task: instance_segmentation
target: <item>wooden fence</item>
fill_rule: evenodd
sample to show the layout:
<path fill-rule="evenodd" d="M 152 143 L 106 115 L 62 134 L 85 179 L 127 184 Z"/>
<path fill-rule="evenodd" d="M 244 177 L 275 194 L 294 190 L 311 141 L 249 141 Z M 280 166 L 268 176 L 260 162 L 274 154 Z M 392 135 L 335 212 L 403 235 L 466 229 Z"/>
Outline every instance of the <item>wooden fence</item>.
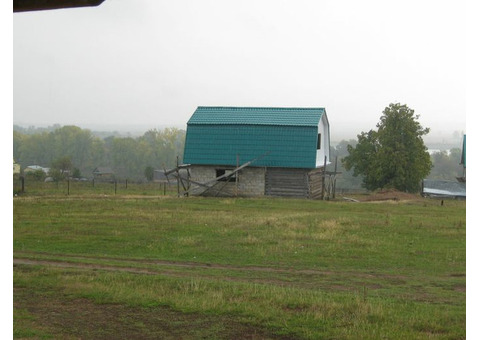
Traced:
<path fill-rule="evenodd" d="M 57 195 L 147 195 L 158 196 L 177 195 L 177 187 L 175 183 L 161 182 L 137 182 L 126 179 L 107 182 L 103 182 L 92 180 L 84 181 L 68 180 L 64 180 L 56 182 L 44 182 L 22 177 L 13 178 L 13 195 L 30 195 L 34 196 Z"/>
<path fill-rule="evenodd" d="M 13 179 L 13 196 L 23 195 L 30 196 L 41 196 L 58 195 L 62 196 L 95 195 L 135 195 L 158 196 L 178 196 L 179 194 L 177 183 L 172 181 L 168 182 L 141 182 L 131 181 L 127 179 L 108 182 L 103 182 L 91 180 L 85 181 L 65 180 L 57 182 L 45 182 L 27 178 L 17 177 Z M 368 192 L 364 189 L 354 188 L 350 189 L 337 186 L 335 190 L 336 195 L 357 194 L 363 194 Z"/>

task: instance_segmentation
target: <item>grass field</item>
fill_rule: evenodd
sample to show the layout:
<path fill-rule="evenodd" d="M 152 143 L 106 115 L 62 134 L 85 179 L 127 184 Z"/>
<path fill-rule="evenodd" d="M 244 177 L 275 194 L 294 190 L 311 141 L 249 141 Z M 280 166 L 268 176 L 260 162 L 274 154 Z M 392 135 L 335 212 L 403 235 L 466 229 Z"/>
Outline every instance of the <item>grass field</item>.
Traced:
<path fill-rule="evenodd" d="M 13 206 L 14 292 L 14 338 L 33 338 L 222 339 L 465 339 L 466 307 L 466 210 L 464 201 L 447 201 L 441 206 L 439 201 L 419 198 L 414 200 L 370 202 L 318 201 L 286 199 L 180 198 L 168 196 L 88 195 L 44 196 L 15 197 Z"/>

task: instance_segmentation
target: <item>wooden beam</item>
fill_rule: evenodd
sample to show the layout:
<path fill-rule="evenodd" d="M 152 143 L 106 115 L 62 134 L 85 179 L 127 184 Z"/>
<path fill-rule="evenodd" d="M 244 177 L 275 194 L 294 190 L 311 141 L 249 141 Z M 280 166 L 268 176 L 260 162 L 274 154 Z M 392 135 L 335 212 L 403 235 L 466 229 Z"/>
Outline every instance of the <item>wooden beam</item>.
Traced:
<path fill-rule="evenodd" d="M 187 169 L 192 165 L 188 164 L 180 164 L 182 165 L 177 165 L 177 167 L 173 169 L 169 170 L 168 171 L 164 169 L 165 171 L 165 175 L 168 176 L 170 174 L 177 172 L 177 170 L 183 169 Z"/>
<path fill-rule="evenodd" d="M 233 169 L 231 173 L 227 174 L 226 173 L 220 176 L 219 176 L 212 180 L 205 183 L 204 184 L 208 186 L 210 184 L 215 183 L 222 179 L 227 179 L 231 177 L 239 171 L 246 167 L 250 165 L 254 162 L 264 157 L 270 153 L 268 152 L 256 158 L 243 164 L 240 166 L 234 169 Z"/>
<path fill-rule="evenodd" d="M 333 185 L 333 199 L 335 199 L 336 184 L 336 180 L 337 168 L 338 156 L 336 156 L 335 160 L 335 164 L 334 173 L 335 171 L 333 182 L 334 180 Z"/>
<path fill-rule="evenodd" d="M 190 179 L 185 179 L 187 178 L 182 177 L 182 179 L 187 180 L 191 183 L 199 186 L 200 187 L 205 187 L 203 188 L 207 189 L 200 194 L 204 194 L 206 191 L 211 190 L 217 191 L 217 197 L 219 192 L 220 193 L 222 188 L 220 189 L 215 188 L 215 185 L 219 183 L 212 184 L 214 185 L 209 186 L 203 183 L 197 182 Z M 190 189 L 189 189 L 184 193 L 187 194 L 187 196 L 190 191 Z M 176 177 L 175 174 L 174 176 Z M 226 183 L 228 183 L 227 181 Z"/>
<path fill-rule="evenodd" d="M 271 152 L 268 152 L 264 154 L 250 161 L 249 161 L 234 169 L 229 173 L 228 174 L 226 173 L 211 180 L 204 183 L 200 183 L 190 180 L 191 183 L 207 188 L 200 194 L 203 194 L 211 189 L 219 191 L 214 187 L 218 182 L 219 181 L 223 179 L 227 180 L 227 184 L 229 178 L 236 174 L 241 170 L 246 167 L 250 165 L 254 162 L 264 157 L 270 153 Z M 187 193 L 192 189 L 190 189 L 185 192 Z M 221 189 L 222 189 L 226 186 L 224 185 L 223 185 Z"/>
<path fill-rule="evenodd" d="M 168 179 L 167 171 L 165 167 L 165 165 L 163 166 L 164 172 L 164 174 L 166 178 L 168 183 L 170 184 L 169 177 Z"/>

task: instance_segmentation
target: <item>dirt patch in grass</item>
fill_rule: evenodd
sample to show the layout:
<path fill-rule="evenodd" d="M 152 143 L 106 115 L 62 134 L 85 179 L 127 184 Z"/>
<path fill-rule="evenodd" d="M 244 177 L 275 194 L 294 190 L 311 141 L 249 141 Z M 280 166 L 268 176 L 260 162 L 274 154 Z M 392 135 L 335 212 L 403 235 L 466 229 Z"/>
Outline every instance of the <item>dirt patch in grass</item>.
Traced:
<path fill-rule="evenodd" d="M 407 193 L 395 190 L 381 190 L 383 191 L 378 191 L 367 194 L 361 195 L 354 195 L 353 198 L 358 201 L 365 202 L 383 202 L 390 201 L 394 202 L 399 201 L 416 201 L 424 199 L 419 194 L 415 194 Z"/>
<path fill-rule="evenodd" d="M 420 200 L 423 198 L 418 194 L 414 194 L 393 190 L 386 190 L 384 191 L 379 191 L 366 196 L 364 201 L 389 201 L 387 200 L 396 201 L 409 201 Z"/>
<path fill-rule="evenodd" d="M 16 327 L 28 327 L 47 337 L 62 339 L 290 339 L 290 338 L 270 334 L 268 330 L 252 327 L 227 316 L 205 315 L 190 313 L 186 314 L 163 307 L 142 308 L 116 304 L 97 304 L 87 299 L 71 298 L 52 292 L 47 292 L 43 294 L 34 293 L 24 288 L 14 288 L 14 309 L 20 310 L 29 315 L 28 325 L 17 322 Z M 21 329 L 16 331 L 21 333 Z"/>

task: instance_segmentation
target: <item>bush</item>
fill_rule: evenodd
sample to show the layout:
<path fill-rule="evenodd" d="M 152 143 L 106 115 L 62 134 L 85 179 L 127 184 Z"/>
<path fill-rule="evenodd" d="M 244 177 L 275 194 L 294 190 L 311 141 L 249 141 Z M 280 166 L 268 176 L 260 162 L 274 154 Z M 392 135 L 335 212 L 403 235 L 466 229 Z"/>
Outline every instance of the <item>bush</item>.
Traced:
<path fill-rule="evenodd" d="M 43 170 L 37 169 L 39 170 L 31 171 L 25 173 L 25 178 L 30 180 L 39 181 L 44 181 L 46 174 Z"/>

